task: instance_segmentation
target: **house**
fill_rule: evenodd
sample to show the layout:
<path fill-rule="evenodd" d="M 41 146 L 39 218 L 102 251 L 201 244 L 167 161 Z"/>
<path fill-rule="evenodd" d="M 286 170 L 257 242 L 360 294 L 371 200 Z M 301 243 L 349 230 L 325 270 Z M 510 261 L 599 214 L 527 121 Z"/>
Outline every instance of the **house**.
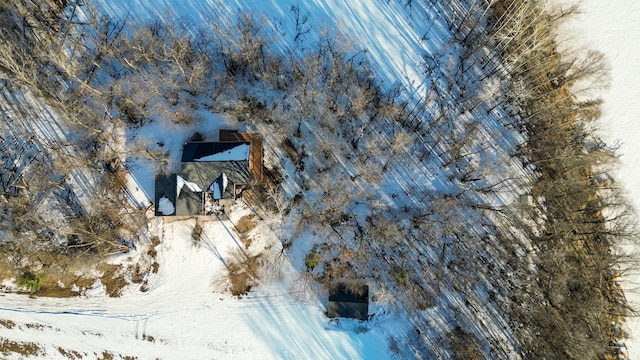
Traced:
<path fill-rule="evenodd" d="M 156 177 L 155 186 L 155 216 L 179 216 L 210 215 L 224 212 L 250 184 L 252 180 L 262 180 L 262 138 L 257 134 L 245 134 L 230 130 L 221 130 L 221 141 L 215 142 L 188 142 L 184 144 L 181 160 L 181 172 L 174 174 L 161 174 Z"/>
<path fill-rule="evenodd" d="M 352 291 L 353 287 L 348 287 L 344 284 L 339 284 L 330 294 L 327 312 L 327 316 L 331 318 L 341 317 L 350 318 L 355 318 L 361 320 L 368 320 L 368 311 L 369 291 L 368 286 L 364 285 L 356 287 L 355 291 Z"/>

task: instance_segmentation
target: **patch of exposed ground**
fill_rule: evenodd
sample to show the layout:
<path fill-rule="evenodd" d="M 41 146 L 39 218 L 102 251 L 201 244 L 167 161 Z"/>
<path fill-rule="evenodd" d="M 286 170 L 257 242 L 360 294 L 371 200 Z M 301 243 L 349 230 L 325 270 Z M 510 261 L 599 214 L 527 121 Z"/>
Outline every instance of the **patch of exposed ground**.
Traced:
<path fill-rule="evenodd" d="M 258 255 L 250 256 L 241 251 L 236 251 L 231 256 L 227 267 L 229 272 L 228 277 L 230 283 L 229 290 L 233 296 L 241 297 L 249 292 L 253 286 L 257 285 L 260 278 L 260 270 L 262 263 L 262 256 Z"/>
<path fill-rule="evenodd" d="M 39 288 L 34 292 L 26 292 L 33 296 L 44 297 L 54 297 L 58 298 L 71 297 L 85 294 L 86 290 L 91 289 L 99 278 L 105 289 L 106 293 L 112 297 L 119 297 L 124 287 L 130 284 L 137 284 L 142 292 L 147 291 L 147 275 L 151 273 L 157 273 L 159 269 L 159 264 L 156 260 L 157 252 L 156 248 L 160 244 L 160 240 L 157 236 L 152 238 L 151 242 L 140 261 L 134 264 L 122 265 L 111 264 L 104 262 L 98 262 L 93 256 L 81 256 L 71 259 L 63 255 L 44 253 L 35 253 L 30 257 L 35 260 L 30 261 L 21 267 L 16 267 L 12 259 L 5 258 L 4 261 L 0 261 L 0 281 L 5 279 L 5 284 L 0 286 L 0 290 L 8 292 L 14 292 L 16 288 L 10 286 L 23 272 L 28 271 L 38 274 Z M 25 292 L 24 289 L 18 292 Z"/>
<path fill-rule="evenodd" d="M 59 347 L 56 349 L 64 356 L 72 360 L 78 360 L 83 359 L 86 355 L 85 353 L 84 355 L 77 351 L 69 349 L 66 349 Z"/>
<path fill-rule="evenodd" d="M 247 235 L 257 226 L 256 215 L 254 214 L 249 214 L 240 218 L 235 225 L 236 229 L 240 236 L 240 239 L 245 247 L 245 248 L 249 248 L 251 244 L 251 238 Z"/>
<path fill-rule="evenodd" d="M 22 342 L 14 341 L 4 338 L 0 338 L 0 353 L 7 356 L 18 354 L 26 357 L 33 356 L 45 356 L 46 352 L 38 345 L 36 343 L 28 342 Z"/>
<path fill-rule="evenodd" d="M 98 264 L 98 268 L 103 274 L 101 280 L 102 283 L 108 296 L 113 297 L 118 297 L 121 295 L 123 288 L 129 283 L 126 279 L 126 275 L 121 270 L 121 266 L 119 265 L 104 263 Z"/>
<path fill-rule="evenodd" d="M 16 324 L 13 321 L 5 319 L 0 319 L 0 325 L 8 329 L 10 329 L 14 328 Z"/>

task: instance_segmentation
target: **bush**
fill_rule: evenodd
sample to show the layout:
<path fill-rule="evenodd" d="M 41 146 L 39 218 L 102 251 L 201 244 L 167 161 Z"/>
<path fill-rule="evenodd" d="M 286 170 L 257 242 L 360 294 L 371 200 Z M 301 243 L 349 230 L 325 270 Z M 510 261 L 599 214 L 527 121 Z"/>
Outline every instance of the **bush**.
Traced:
<path fill-rule="evenodd" d="M 192 232 L 191 236 L 193 241 L 196 246 L 200 242 L 203 230 L 200 224 L 198 223 L 196 223 L 192 231 Z"/>
<path fill-rule="evenodd" d="M 252 256 L 248 256 L 238 249 L 232 254 L 227 267 L 228 269 L 228 278 L 230 282 L 230 291 L 233 296 L 240 297 L 247 294 L 253 286 L 257 285 L 260 278 L 260 270 L 262 263 L 262 257 L 260 254 Z"/>
<path fill-rule="evenodd" d="M 394 270 L 394 274 L 393 275 L 396 282 L 401 284 L 406 282 L 408 278 L 408 275 L 406 270 L 402 268 L 398 268 Z"/>
<path fill-rule="evenodd" d="M 16 280 L 16 285 L 20 288 L 27 290 L 29 293 L 33 293 L 39 290 L 41 286 L 41 277 L 35 273 L 30 271 L 27 271 L 22 274 L 22 276 Z"/>
<path fill-rule="evenodd" d="M 322 258 L 319 254 L 314 252 L 310 252 L 305 258 L 305 264 L 307 268 L 307 271 L 312 271 L 319 264 L 322 259 Z"/>
<path fill-rule="evenodd" d="M 204 137 L 200 132 L 196 132 L 190 137 L 190 141 L 195 142 L 197 142 L 204 141 Z"/>

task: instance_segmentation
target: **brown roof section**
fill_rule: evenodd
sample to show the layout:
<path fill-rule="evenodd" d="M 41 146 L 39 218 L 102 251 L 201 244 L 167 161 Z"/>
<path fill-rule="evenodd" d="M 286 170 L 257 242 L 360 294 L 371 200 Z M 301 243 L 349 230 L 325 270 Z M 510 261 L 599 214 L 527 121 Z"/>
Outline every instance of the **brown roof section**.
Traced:
<path fill-rule="evenodd" d="M 263 180 L 263 158 L 264 154 L 263 147 L 263 140 L 261 135 L 257 133 L 240 133 L 236 130 L 229 130 L 221 129 L 219 132 L 219 138 L 220 142 L 250 142 L 249 170 L 253 178 L 259 180 Z"/>

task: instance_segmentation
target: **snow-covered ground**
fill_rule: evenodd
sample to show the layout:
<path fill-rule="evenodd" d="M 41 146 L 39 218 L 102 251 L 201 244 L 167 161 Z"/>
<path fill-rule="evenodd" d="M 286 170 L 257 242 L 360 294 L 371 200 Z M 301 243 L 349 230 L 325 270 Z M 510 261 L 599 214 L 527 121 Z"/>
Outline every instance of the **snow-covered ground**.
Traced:
<path fill-rule="evenodd" d="M 309 18 L 302 27 L 305 29 L 314 28 L 310 35 L 317 35 L 317 30 L 325 28 L 330 29 L 337 28 L 358 42 L 355 47 L 367 49 L 367 56 L 376 66 L 377 74 L 383 79 L 394 82 L 401 82 L 408 90 L 409 95 L 425 91 L 425 83 L 421 68 L 423 42 L 421 30 L 414 26 L 405 15 L 407 11 L 404 7 L 402 1 L 388 1 L 362 0 L 358 1 L 340 0 L 285 1 L 238 0 L 230 1 L 187 1 L 163 0 L 150 2 L 142 1 L 111 1 L 99 0 L 94 2 L 108 14 L 117 18 L 154 19 L 169 15 L 186 18 L 195 24 L 206 24 L 243 11 L 264 15 L 267 23 L 275 27 L 280 31 L 293 31 L 292 25 L 295 21 L 293 8 L 297 7 L 302 17 Z M 430 31 L 430 41 L 438 41 L 439 30 L 435 26 Z"/>
<path fill-rule="evenodd" d="M 345 320 L 330 322 L 324 314 L 326 300 L 309 291 L 302 277 L 286 259 L 281 265 L 284 278 L 270 283 L 267 275 L 256 290 L 241 299 L 233 298 L 226 290 L 226 264 L 243 246 L 232 224 L 248 209 L 235 209 L 233 221 L 211 221 L 203 225 L 205 238 L 200 247 L 194 246 L 190 235 L 196 220 L 176 221 L 162 225 L 159 221 L 152 231 L 162 235 L 158 251 L 159 273 L 149 275 L 146 293 L 130 286 L 119 298 L 108 298 L 99 284 L 79 298 L 37 298 L 26 301 L 23 295 L 0 294 L 0 338 L 23 343 L 37 343 L 40 348 L 38 359 L 68 359 L 67 354 L 79 354 L 86 358 L 99 358 L 104 351 L 113 354 L 115 359 L 131 356 L 141 359 L 200 359 L 204 358 L 263 359 L 383 359 L 391 357 L 388 340 L 389 330 L 398 339 L 406 330 L 394 315 L 379 315 L 367 323 Z M 309 26 L 337 28 L 363 42 L 356 47 L 368 48 L 368 58 L 377 65 L 377 70 L 382 77 L 406 86 L 410 94 L 424 90 L 420 66 L 422 60 L 420 36 L 401 14 L 406 11 L 400 3 L 393 2 L 329 0 L 308 2 L 300 6 L 303 13 L 310 16 Z M 269 1 L 207 2 L 205 1 L 96 1 L 106 13 L 117 18 L 155 19 L 171 13 L 199 24 L 206 24 L 218 15 L 229 15 L 241 10 L 264 13 L 272 25 L 288 22 L 291 30 L 293 2 Z M 169 158 L 177 158 L 183 142 L 196 131 L 209 135 L 225 125 L 222 117 L 203 112 L 194 126 L 175 129 L 159 122 L 150 124 L 137 131 L 127 131 L 126 140 L 129 144 L 141 143 L 160 144 L 161 150 L 169 151 Z M 134 200 L 146 208 L 148 196 L 153 194 L 153 175 L 158 169 L 143 159 L 131 157 L 123 160 L 134 177 L 127 176 Z M 251 245 L 251 249 L 280 244 L 265 223 L 265 228 L 255 230 L 261 234 Z M 164 170 L 171 172 L 177 165 L 169 162 Z M 385 334 L 376 324 L 384 323 Z M 133 251 L 118 261 L 137 254 Z"/>
<path fill-rule="evenodd" d="M 621 147 L 618 152 L 621 156 L 619 168 L 614 177 L 622 183 L 636 210 L 640 210 L 640 128 L 638 116 L 640 112 L 640 73 L 637 68 L 640 63 L 640 2 L 633 0 L 616 0 L 612 1 L 592 0 L 583 0 L 578 3 L 584 13 L 570 24 L 566 35 L 571 39 L 603 52 L 609 61 L 611 74 L 611 87 L 607 90 L 601 90 L 596 94 L 605 100 L 603 115 L 601 122 L 601 135 L 610 145 L 620 141 Z M 637 269 L 625 275 L 622 283 L 627 299 L 634 308 L 640 309 L 640 273 Z M 640 358 L 640 318 L 630 318 L 626 326 L 632 338 L 626 342 L 630 359 Z M 626 251 L 640 253 L 640 247 L 627 247 Z M 574 3 L 574 1 L 563 0 L 564 3 Z"/>
<path fill-rule="evenodd" d="M 237 299 L 224 292 L 226 264 L 243 245 L 233 229 L 233 221 L 210 221 L 204 227 L 205 239 L 200 247 L 194 245 L 190 235 L 196 220 L 170 222 L 156 229 L 163 237 L 158 249 L 159 274 L 150 276 L 147 293 L 130 288 L 119 298 L 106 298 L 98 287 L 82 298 L 64 299 L 37 298 L 25 303 L 24 297 L 8 294 L 0 296 L 0 337 L 23 342 L 36 342 L 47 352 L 39 358 L 66 358 L 59 349 L 78 352 L 91 358 L 107 351 L 120 356 L 135 356 L 141 359 L 259 358 L 378 359 L 390 357 L 388 339 L 389 331 L 402 337 L 402 325 L 391 315 L 376 316 L 370 324 L 346 321 L 339 324 L 329 322 L 323 313 L 324 305 L 313 293 L 305 291 L 298 274 L 287 261 L 281 264 L 285 278 L 277 282 L 266 281 L 247 297 Z M 424 43 L 438 41 L 437 29 L 432 29 L 430 40 L 410 22 L 411 17 L 398 15 L 406 11 L 401 2 L 369 0 L 313 0 L 299 4 L 293 1 L 190 1 L 160 0 L 152 2 L 115 0 L 109 1 L 99 0 L 98 5 L 111 16 L 151 19 L 171 12 L 200 24 L 215 20 L 217 16 L 235 13 L 240 9 L 263 13 L 274 26 L 292 21 L 292 6 L 298 5 L 303 13 L 310 15 L 309 26 L 339 28 L 361 43 L 356 46 L 367 49 L 367 57 L 375 66 L 378 75 L 387 82 L 399 82 L 408 89 L 408 96 L 425 90 L 421 66 Z M 634 142 L 632 110 L 618 114 L 614 104 L 626 99 L 625 103 L 634 106 L 639 90 L 628 84 L 617 87 L 617 80 L 629 80 L 631 76 L 616 74 L 616 69 L 629 71 L 630 65 L 618 66 L 612 59 L 614 76 L 613 89 L 607 96 L 607 120 L 613 130 L 609 137 L 622 139 L 626 145 Z M 149 142 L 161 142 L 172 158 L 194 129 L 187 129 L 178 134 L 175 129 L 163 129 L 161 124 L 146 127 L 138 136 Z M 153 194 L 153 168 L 143 161 L 129 161 L 127 165 L 139 182 L 135 199 Z M 588 30 L 612 37 L 598 42 L 595 47 L 612 46 L 618 50 L 623 49 L 625 39 L 618 30 L 605 31 L 591 24 Z M 223 119 L 203 113 L 196 129 L 210 133 L 223 125 Z M 630 189 L 634 166 L 628 146 L 622 148 L 624 168 L 620 174 Z M 276 235 L 266 228 L 256 229 L 262 236 L 251 245 L 251 249 L 277 244 Z M 631 12 L 632 0 L 619 0 L 627 5 L 621 9 L 630 21 L 638 17 L 638 4 Z M 612 6 L 589 0 L 583 6 L 603 7 Z M 621 56 L 635 64 L 639 63 L 637 50 L 633 57 Z M 238 209 L 232 213 L 236 220 L 248 210 Z M 619 21 L 620 16 L 613 14 L 601 20 Z M 3 326 L 2 319 L 16 323 L 13 327 Z M 635 189 L 634 198 L 640 203 L 640 190 Z M 591 17 L 596 18 L 603 12 L 595 9 Z M 291 25 L 277 29 L 291 32 Z M 630 345 L 634 354 L 640 353 L 634 345 Z M 386 333 L 378 329 L 383 322 Z M 625 128 L 618 121 L 628 122 Z"/>
<path fill-rule="evenodd" d="M 150 278 L 147 293 L 130 287 L 121 297 L 107 299 L 97 288 L 81 298 L 37 298 L 25 303 L 25 297 L 13 294 L 3 294 L 0 298 L 0 325 L 12 320 L 14 327 L 0 326 L 0 337 L 19 342 L 35 342 L 45 351 L 39 358 L 54 359 L 67 359 L 59 349 L 78 352 L 89 359 L 96 358 L 106 350 L 117 358 L 134 355 L 137 359 L 193 359 L 216 358 L 251 359 L 329 359 L 386 358 L 387 348 L 384 336 L 373 325 L 347 321 L 337 325 L 329 322 L 323 312 L 324 306 L 300 285 L 288 262 L 281 263 L 285 281 L 269 283 L 268 277 L 258 291 L 238 300 L 226 292 L 226 265 L 233 257 L 233 253 L 244 248 L 233 228 L 233 222 L 213 220 L 203 223 L 204 231 L 200 246 L 195 246 L 190 235 L 196 220 L 182 220 L 162 225 L 162 241 L 156 250 L 160 269 L 158 274 Z M 273 240 L 266 229 L 258 229 L 263 236 L 256 238 L 250 249 L 263 247 Z M 233 221 L 247 212 L 237 209 Z"/>

